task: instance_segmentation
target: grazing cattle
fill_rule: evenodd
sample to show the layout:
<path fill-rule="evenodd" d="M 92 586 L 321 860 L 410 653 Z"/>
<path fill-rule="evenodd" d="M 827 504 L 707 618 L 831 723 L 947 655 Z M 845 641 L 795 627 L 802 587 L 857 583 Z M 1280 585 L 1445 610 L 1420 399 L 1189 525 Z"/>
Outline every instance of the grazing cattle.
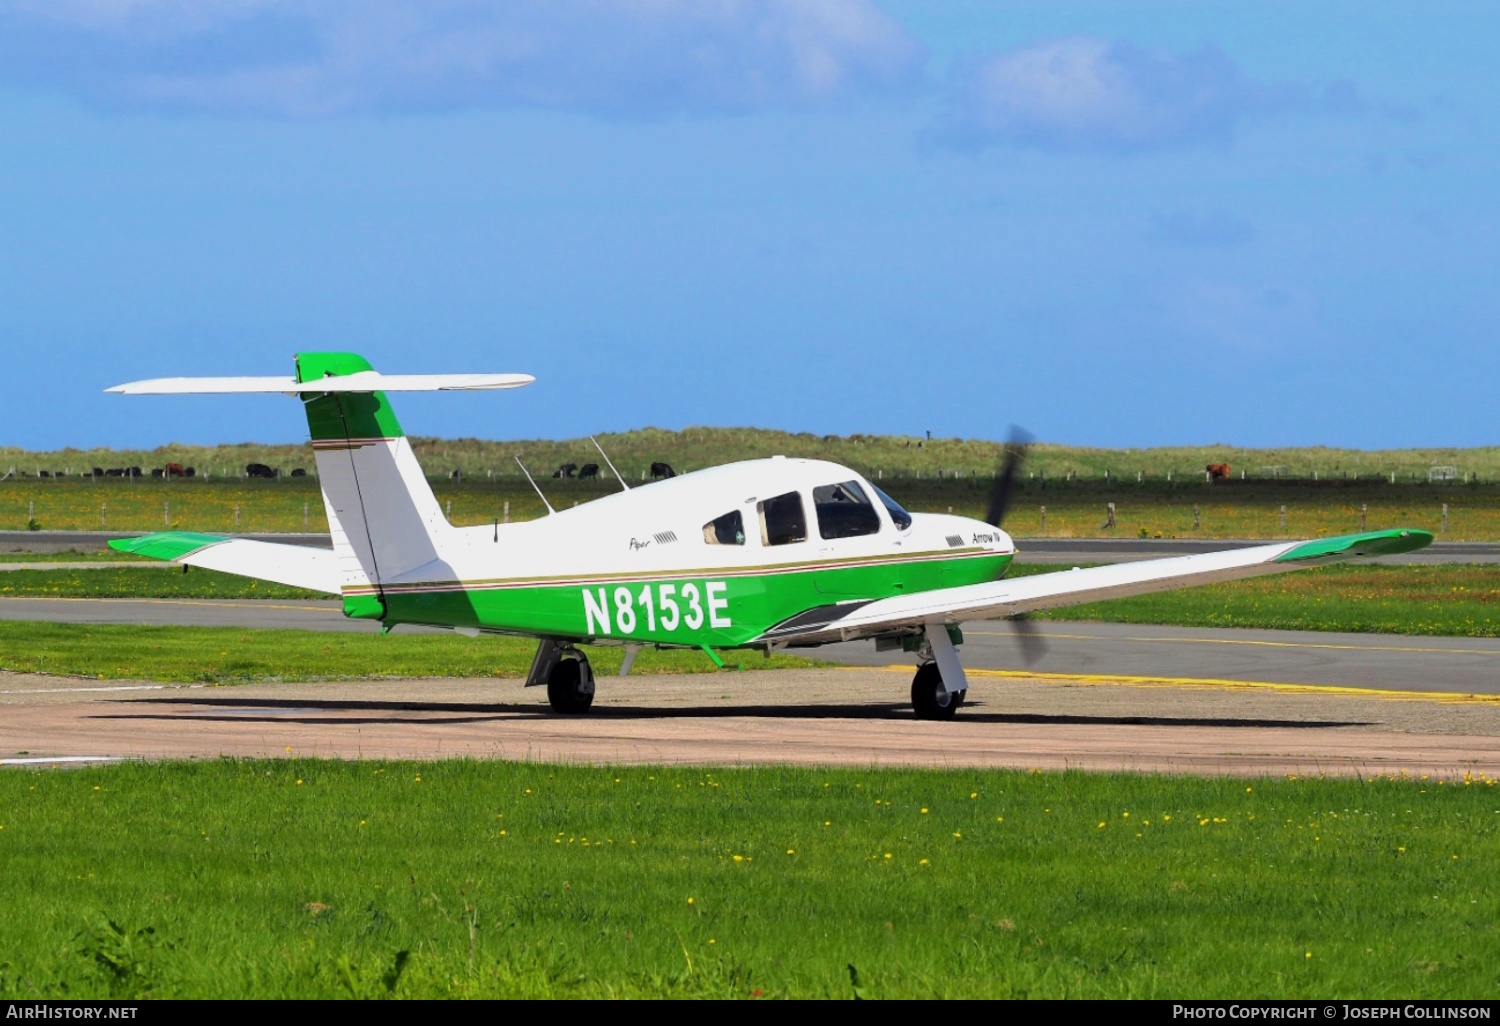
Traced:
<path fill-rule="evenodd" d="M 307 476 L 307 471 L 303 468 L 296 468 L 291 471 L 290 476 L 295 478 Z"/>
<path fill-rule="evenodd" d="M 461 469 L 455 469 L 450 473 L 450 478 L 454 480 L 461 480 L 463 476 L 463 473 Z"/>
<path fill-rule="evenodd" d="M 246 475 L 250 478 L 273 479 L 279 476 L 276 469 L 262 463 L 251 463 L 246 465 Z"/>
<path fill-rule="evenodd" d="M 181 477 L 186 476 L 186 470 L 182 464 L 174 462 L 168 462 L 163 470 L 166 477 Z"/>
<path fill-rule="evenodd" d="M 579 480 L 598 478 L 599 466 L 595 463 L 586 463 L 579 469 L 578 476 Z"/>
<path fill-rule="evenodd" d="M 671 478 L 677 476 L 675 471 L 668 463 L 653 461 L 650 466 L 650 474 L 652 479 L 667 478 Z"/>
<path fill-rule="evenodd" d="M 97 478 L 106 476 L 106 473 L 104 469 L 99 467 L 93 467 L 91 476 Z"/>
<path fill-rule="evenodd" d="M 196 476 L 196 469 L 192 466 L 185 467 L 184 476 L 191 478 Z"/>
<path fill-rule="evenodd" d="M 1230 478 L 1230 465 L 1226 463 L 1222 464 L 1211 464 L 1206 466 L 1206 470 L 1211 480 L 1224 480 Z"/>
<path fill-rule="evenodd" d="M 126 477 L 137 478 L 143 476 L 143 470 L 138 466 L 133 466 L 125 469 L 124 473 Z"/>
<path fill-rule="evenodd" d="M 163 478 L 165 471 L 161 468 L 152 468 L 150 472 L 152 479 L 159 479 Z"/>
<path fill-rule="evenodd" d="M 556 479 L 570 479 L 574 477 L 578 468 L 577 464 L 571 462 L 561 465 L 551 476 Z"/>
<path fill-rule="evenodd" d="M 126 472 L 123 468 L 111 468 L 104 472 L 106 477 L 121 477 L 125 476 Z"/>

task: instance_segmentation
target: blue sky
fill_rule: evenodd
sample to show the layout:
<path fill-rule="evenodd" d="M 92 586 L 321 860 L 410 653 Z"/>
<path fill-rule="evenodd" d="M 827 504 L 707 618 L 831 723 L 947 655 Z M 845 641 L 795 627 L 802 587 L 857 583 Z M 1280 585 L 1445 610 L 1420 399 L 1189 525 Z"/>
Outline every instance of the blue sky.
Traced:
<path fill-rule="evenodd" d="M 1002 437 L 1015 421 L 1047 441 L 1116 446 L 1209 442 L 1378 446 L 1494 444 L 1490 396 L 1500 378 L 1496 100 L 1500 93 L 1500 15 L 1491 4 L 1009 2 L 881 0 L 8 0 L 0 4 L 0 319 L 7 376 L 0 443 L 33 447 L 295 440 L 306 432 L 293 400 L 105 397 L 98 390 L 127 379 L 175 374 L 286 374 L 298 349 L 354 349 L 389 371 L 530 371 L 538 384 L 507 395 L 403 397 L 397 409 L 411 433 L 509 438 L 570 436 L 642 426 L 755 425 L 827 433 L 876 432 Z"/>

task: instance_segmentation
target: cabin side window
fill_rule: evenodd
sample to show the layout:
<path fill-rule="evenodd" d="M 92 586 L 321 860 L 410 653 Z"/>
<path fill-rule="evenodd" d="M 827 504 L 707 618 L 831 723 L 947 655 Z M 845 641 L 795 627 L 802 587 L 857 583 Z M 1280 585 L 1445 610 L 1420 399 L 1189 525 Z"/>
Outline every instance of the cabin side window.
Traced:
<path fill-rule="evenodd" d="M 742 516 L 739 510 L 734 510 L 711 521 L 703 526 L 703 536 L 706 543 L 712 545 L 745 545 L 745 536 Z"/>
<path fill-rule="evenodd" d="M 821 537 L 826 540 L 865 536 L 879 533 L 880 519 L 868 497 L 857 481 L 848 481 L 843 483 L 816 487 L 813 491 L 813 499 Z"/>
<path fill-rule="evenodd" d="M 763 545 L 770 546 L 802 542 L 807 538 L 806 518 L 800 493 L 793 491 L 757 503 L 757 511 L 760 523 Z"/>

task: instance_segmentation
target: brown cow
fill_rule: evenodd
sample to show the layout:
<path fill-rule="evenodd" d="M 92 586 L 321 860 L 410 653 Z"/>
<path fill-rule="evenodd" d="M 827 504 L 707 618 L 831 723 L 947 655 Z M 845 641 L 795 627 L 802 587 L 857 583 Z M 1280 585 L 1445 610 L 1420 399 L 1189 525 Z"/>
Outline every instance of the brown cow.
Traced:
<path fill-rule="evenodd" d="M 1230 465 L 1226 463 L 1220 464 L 1211 464 L 1206 466 L 1206 470 L 1211 480 L 1224 480 L 1230 478 Z"/>

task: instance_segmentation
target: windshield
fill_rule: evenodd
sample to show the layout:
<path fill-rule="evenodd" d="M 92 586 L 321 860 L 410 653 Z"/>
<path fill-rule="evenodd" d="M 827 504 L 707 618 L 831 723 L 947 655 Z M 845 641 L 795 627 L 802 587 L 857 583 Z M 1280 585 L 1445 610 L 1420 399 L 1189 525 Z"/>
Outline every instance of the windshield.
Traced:
<path fill-rule="evenodd" d="M 888 511 L 894 523 L 898 530 L 905 530 L 911 527 L 913 522 L 912 517 L 906 510 L 879 487 L 872 484 L 871 486 Z"/>

